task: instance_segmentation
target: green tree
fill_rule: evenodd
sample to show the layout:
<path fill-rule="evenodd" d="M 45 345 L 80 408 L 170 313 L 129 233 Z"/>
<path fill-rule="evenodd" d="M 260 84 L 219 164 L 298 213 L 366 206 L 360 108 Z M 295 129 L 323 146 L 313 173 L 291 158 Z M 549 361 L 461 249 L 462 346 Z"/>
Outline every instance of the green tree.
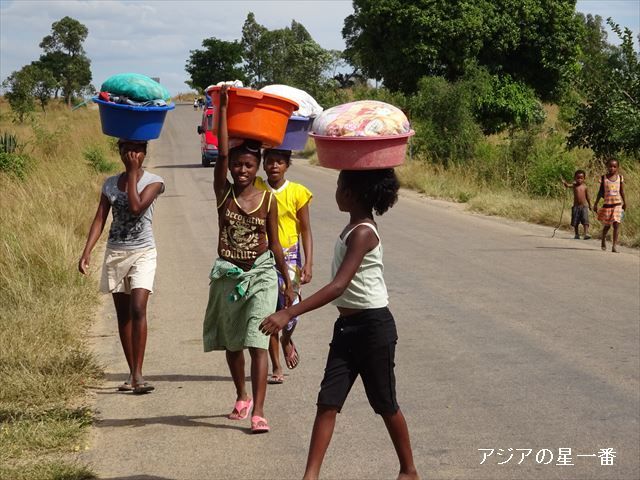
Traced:
<path fill-rule="evenodd" d="M 40 63 L 53 74 L 60 86 L 67 105 L 71 105 L 71 100 L 73 96 L 80 93 L 90 84 L 92 77 L 89 60 L 84 51 L 83 44 L 89 34 L 86 26 L 71 17 L 66 16 L 53 24 L 51 34 L 44 37 L 40 44 L 45 53 L 40 58 Z"/>
<path fill-rule="evenodd" d="M 33 81 L 33 88 L 32 95 L 39 101 L 42 111 L 46 113 L 46 106 L 51 99 L 58 84 L 52 72 L 37 61 L 26 67 L 24 67 L 29 69 L 31 77 Z"/>
<path fill-rule="evenodd" d="M 598 157 L 604 158 L 624 152 L 633 156 L 640 160 L 640 67 L 639 54 L 635 50 L 632 32 L 627 28 L 623 29 L 609 18 L 607 22 L 622 42 L 619 47 L 606 46 L 601 53 L 605 55 L 603 61 L 596 64 L 586 64 L 580 75 L 577 88 L 582 99 L 570 120 L 571 128 L 568 138 L 568 146 L 573 147 L 591 148 Z"/>
<path fill-rule="evenodd" d="M 245 64 L 245 68 L 249 81 L 253 84 L 260 87 L 264 86 L 265 70 L 265 63 L 268 59 L 267 52 L 267 40 L 266 35 L 269 29 L 257 23 L 254 13 L 250 12 L 245 21 L 242 30 L 242 38 L 241 43 L 243 50 L 243 57 Z"/>
<path fill-rule="evenodd" d="M 494 74 L 508 73 L 517 81 L 522 81 L 531 86 L 543 98 L 550 99 L 561 95 L 567 68 L 575 62 L 577 51 L 575 39 L 580 31 L 580 23 L 575 15 L 575 0 L 467 0 L 463 1 L 427 0 L 354 0 L 354 13 L 346 18 L 342 33 L 347 45 L 345 55 L 353 65 L 359 65 L 369 78 L 384 79 L 385 86 L 411 93 L 417 89 L 418 81 L 424 75 L 442 76 L 451 81 L 461 77 L 470 61 L 476 61 Z"/>
<path fill-rule="evenodd" d="M 323 83 L 325 79 L 325 73 L 333 60 L 330 52 L 322 48 L 311 36 L 302 24 L 293 20 L 290 26 L 282 29 L 270 30 L 263 26 L 258 24 L 253 13 L 249 13 L 243 27 L 243 36 L 242 40 L 243 52 L 246 68 L 250 83 L 256 88 L 260 88 L 265 85 L 282 83 L 300 88 L 314 94 Z"/>
<path fill-rule="evenodd" d="M 15 71 L 3 81 L 2 86 L 6 91 L 5 95 L 14 113 L 16 122 L 22 123 L 35 109 L 35 103 L 33 94 L 35 82 L 30 67 L 25 65 L 21 70 Z"/>
<path fill-rule="evenodd" d="M 186 83 L 192 88 L 200 90 L 204 90 L 208 85 L 216 83 L 220 81 L 235 80 L 247 81 L 247 77 L 242 67 L 243 55 L 243 47 L 238 41 L 228 42 L 212 37 L 202 41 L 203 50 L 190 50 L 190 56 L 186 64 L 185 69 L 189 74 L 191 78 Z"/>

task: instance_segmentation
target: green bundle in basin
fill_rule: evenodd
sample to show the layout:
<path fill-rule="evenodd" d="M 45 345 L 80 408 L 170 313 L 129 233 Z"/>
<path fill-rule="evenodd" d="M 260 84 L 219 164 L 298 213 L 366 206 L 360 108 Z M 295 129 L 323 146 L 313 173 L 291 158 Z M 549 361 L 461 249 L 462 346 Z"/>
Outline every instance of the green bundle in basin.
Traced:
<path fill-rule="evenodd" d="M 133 73 L 123 73 L 111 76 L 101 85 L 101 91 L 105 91 L 115 95 L 122 95 L 139 102 L 161 99 L 169 103 L 170 99 L 170 95 L 167 89 L 151 78 L 141 74 Z"/>

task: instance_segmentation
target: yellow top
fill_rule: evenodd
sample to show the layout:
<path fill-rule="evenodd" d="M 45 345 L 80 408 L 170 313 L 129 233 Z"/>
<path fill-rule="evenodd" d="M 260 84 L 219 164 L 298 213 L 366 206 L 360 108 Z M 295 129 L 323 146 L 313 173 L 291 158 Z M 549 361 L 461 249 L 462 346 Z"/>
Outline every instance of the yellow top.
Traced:
<path fill-rule="evenodd" d="M 274 189 L 260 177 L 256 177 L 254 185 L 259 189 L 272 192 L 277 200 L 278 210 L 278 230 L 280 243 L 283 248 L 289 248 L 297 243 L 300 232 L 300 223 L 297 216 L 298 211 L 310 202 L 312 194 L 306 187 L 300 184 L 286 180 L 284 184 L 278 189 Z"/>

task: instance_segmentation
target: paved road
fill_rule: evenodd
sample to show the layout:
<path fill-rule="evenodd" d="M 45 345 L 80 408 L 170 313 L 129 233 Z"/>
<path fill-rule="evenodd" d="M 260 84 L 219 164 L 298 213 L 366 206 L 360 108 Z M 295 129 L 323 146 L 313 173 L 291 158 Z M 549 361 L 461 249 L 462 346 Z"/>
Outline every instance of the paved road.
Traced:
<path fill-rule="evenodd" d="M 417 465 L 424 479 L 640 479 L 639 372 L 640 263 L 637 251 L 626 250 L 618 255 L 600 252 L 598 242 L 573 241 L 566 232 L 551 240 L 551 229 L 468 214 L 455 205 L 425 199 L 405 191 L 398 205 L 379 220 L 385 251 L 385 274 L 399 331 L 397 369 L 399 400 L 409 424 Z M 158 388 L 153 394 L 141 397 L 115 393 L 113 388 L 125 378 L 126 366 L 119 346 L 113 307 L 107 301 L 94 330 L 95 349 L 107 368 L 106 384 L 96 388 L 98 417 L 89 448 L 82 456 L 104 479 L 298 479 L 303 471 L 320 382 L 335 314 L 331 306 L 304 316 L 296 335 L 303 360 L 281 386 L 269 386 L 265 411 L 273 429 L 268 435 L 250 436 L 247 422 L 231 422 L 224 417 L 233 405 L 234 389 L 222 353 L 202 353 L 201 322 L 207 299 L 209 269 L 215 257 L 217 227 L 211 182 L 213 170 L 199 167 L 198 114 L 181 105 L 169 116 L 161 138 L 152 147 L 148 168 L 166 178 L 167 192 L 159 199 L 154 227 L 159 251 L 159 267 L 150 308 L 150 329 L 145 374 Z M 392 479 L 398 471 L 395 455 L 382 423 L 368 407 L 362 387 L 358 381 L 342 413 L 322 473 L 326 479 Z M 316 194 L 311 210 L 316 252 L 314 279 L 308 291 L 320 287 L 328 277 L 333 241 L 347 219 L 334 205 L 335 173 L 297 160 L 289 177 L 305 184 Z M 613 465 L 602 465 L 596 454 L 607 447 L 616 451 Z M 570 458 L 558 462 L 559 448 L 571 449 Z M 480 449 L 494 449 L 485 462 Z"/>

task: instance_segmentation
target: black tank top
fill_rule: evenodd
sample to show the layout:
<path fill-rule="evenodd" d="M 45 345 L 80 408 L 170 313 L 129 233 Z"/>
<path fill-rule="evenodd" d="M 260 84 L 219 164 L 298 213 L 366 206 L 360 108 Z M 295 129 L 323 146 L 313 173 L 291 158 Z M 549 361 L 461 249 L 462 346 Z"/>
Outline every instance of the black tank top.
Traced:
<path fill-rule="evenodd" d="M 231 184 L 218 208 L 219 232 L 218 256 L 238 266 L 246 271 L 250 270 L 257 258 L 268 250 L 266 223 L 267 216 L 270 209 L 272 194 L 265 191 L 258 207 L 250 212 L 245 212 L 237 202 Z"/>

